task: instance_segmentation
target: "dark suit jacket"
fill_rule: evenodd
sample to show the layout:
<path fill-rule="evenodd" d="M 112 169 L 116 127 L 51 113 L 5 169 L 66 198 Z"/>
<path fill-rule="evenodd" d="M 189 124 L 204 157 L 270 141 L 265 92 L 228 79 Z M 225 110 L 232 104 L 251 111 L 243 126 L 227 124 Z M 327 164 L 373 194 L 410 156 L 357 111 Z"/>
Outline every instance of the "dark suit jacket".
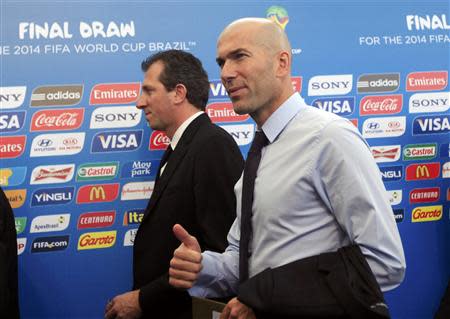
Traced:
<path fill-rule="evenodd" d="M 239 149 L 232 137 L 224 130 L 212 123 L 206 114 L 202 114 L 191 123 L 184 132 L 176 148 L 171 155 L 163 173 L 157 181 L 141 224 L 135 238 L 133 260 L 134 289 L 140 289 L 139 301 L 145 318 L 191 318 L 191 298 L 187 292 L 175 289 L 168 284 L 168 269 L 174 250 L 181 244 L 172 233 L 173 224 L 179 223 L 192 235 L 197 238 L 202 250 L 223 251 L 227 246 L 226 236 L 235 218 L 235 208 L 236 202 L 233 189 L 243 169 L 243 159 Z"/>
<path fill-rule="evenodd" d="M 269 268 L 243 282 L 239 287 L 238 299 L 253 309 L 258 319 L 328 318 L 381 319 L 389 318 L 389 312 L 382 293 L 376 280 L 358 245 L 351 245 L 341 248 L 335 252 L 326 253 L 302 259 L 273 269 Z"/>
<path fill-rule="evenodd" d="M 15 223 L 13 212 L 6 196 L 0 187 L 0 317 L 16 319 L 14 318 L 19 318 L 18 291 L 17 246 Z"/>

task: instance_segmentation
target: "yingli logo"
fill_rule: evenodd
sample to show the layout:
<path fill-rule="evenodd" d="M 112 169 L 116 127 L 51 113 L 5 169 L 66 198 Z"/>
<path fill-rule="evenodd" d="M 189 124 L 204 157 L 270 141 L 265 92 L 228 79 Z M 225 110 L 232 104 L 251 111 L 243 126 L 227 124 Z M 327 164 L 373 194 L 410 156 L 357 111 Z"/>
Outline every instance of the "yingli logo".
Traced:
<path fill-rule="evenodd" d="M 439 161 L 434 163 L 415 164 L 407 165 L 406 170 L 406 179 L 407 181 L 418 180 L 423 180 L 434 179 L 440 176 L 440 165 Z"/>
<path fill-rule="evenodd" d="M 235 113 L 231 102 L 218 102 L 209 104 L 206 108 L 206 112 L 210 118 L 212 122 L 216 123 L 219 122 L 236 122 L 245 121 L 249 118 L 248 114 L 244 115 L 240 115 Z"/>
<path fill-rule="evenodd" d="M 170 140 L 164 132 L 160 131 L 153 131 L 150 137 L 149 148 L 149 150 L 165 150 L 170 143 Z"/>
<path fill-rule="evenodd" d="M 446 88 L 448 83 L 448 71 L 429 71 L 427 72 L 417 72 L 409 73 L 406 80 L 406 91 L 433 91 L 442 90 Z"/>
<path fill-rule="evenodd" d="M 442 218 L 442 214 L 443 206 L 441 205 L 437 205 L 435 206 L 430 206 L 416 207 L 412 212 L 412 222 L 423 222 L 440 220 Z"/>
<path fill-rule="evenodd" d="M 114 201 L 118 196 L 119 190 L 119 186 L 118 182 L 113 184 L 106 184 L 88 185 L 80 187 L 78 191 L 76 200 L 77 204 L 95 203 L 102 202 L 109 202 Z"/>
<path fill-rule="evenodd" d="M 122 83 L 100 84 L 94 86 L 91 92 L 90 97 L 90 105 L 105 104 L 126 104 L 135 102 L 138 99 L 140 91 L 140 82 L 134 83 Z"/>
<path fill-rule="evenodd" d="M 25 148 L 26 136 L 11 136 L 3 137 L 5 136 L 0 136 L 0 149 L 1 157 L 2 159 L 19 157 L 23 153 Z"/>
<path fill-rule="evenodd" d="M 71 130 L 76 129 L 80 127 L 83 121 L 84 115 L 84 108 L 77 108 L 75 109 L 64 109 L 44 110 L 36 112 L 33 116 L 31 122 L 31 131 L 44 131 L 67 130 Z"/>
<path fill-rule="evenodd" d="M 360 104 L 360 116 L 371 115 L 381 115 L 394 114 L 398 113 L 402 111 L 403 101 L 403 94 L 397 94 L 395 95 L 371 96 L 366 96 L 361 99 Z"/>

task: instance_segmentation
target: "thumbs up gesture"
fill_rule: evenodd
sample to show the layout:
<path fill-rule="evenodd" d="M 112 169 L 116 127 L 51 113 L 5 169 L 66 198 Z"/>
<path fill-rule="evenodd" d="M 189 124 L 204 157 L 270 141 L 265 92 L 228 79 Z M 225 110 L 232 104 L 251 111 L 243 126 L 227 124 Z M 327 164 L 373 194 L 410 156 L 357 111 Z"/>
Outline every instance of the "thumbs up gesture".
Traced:
<path fill-rule="evenodd" d="M 198 277 L 198 275 L 202 268 L 201 260 L 202 261 L 201 249 L 196 238 L 192 236 L 180 225 L 176 224 L 173 228 L 174 235 L 181 241 L 181 245 L 174 251 L 174 255 L 170 262 L 169 275 L 169 283 L 176 288 L 184 289 L 188 289 L 193 287 Z"/>

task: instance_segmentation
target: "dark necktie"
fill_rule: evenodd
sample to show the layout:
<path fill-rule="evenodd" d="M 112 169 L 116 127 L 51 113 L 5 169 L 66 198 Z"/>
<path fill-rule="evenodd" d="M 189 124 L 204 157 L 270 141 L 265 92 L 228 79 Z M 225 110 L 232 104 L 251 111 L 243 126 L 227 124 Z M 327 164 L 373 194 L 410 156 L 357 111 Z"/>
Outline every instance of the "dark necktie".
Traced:
<path fill-rule="evenodd" d="M 249 246 L 252 235 L 252 210 L 255 180 L 258 168 L 261 158 L 261 149 L 268 144 L 268 140 L 262 131 L 257 131 L 248 154 L 244 169 L 242 192 L 241 223 L 241 231 L 239 247 L 239 280 L 241 283 L 248 279 L 249 273 L 248 264 L 248 260 L 250 256 L 249 251 Z"/>
<path fill-rule="evenodd" d="M 169 144 L 161 159 L 158 171 L 155 180 L 155 184 L 161 174 L 161 170 L 168 161 L 170 156 L 171 155 L 173 151 L 171 145 Z"/>

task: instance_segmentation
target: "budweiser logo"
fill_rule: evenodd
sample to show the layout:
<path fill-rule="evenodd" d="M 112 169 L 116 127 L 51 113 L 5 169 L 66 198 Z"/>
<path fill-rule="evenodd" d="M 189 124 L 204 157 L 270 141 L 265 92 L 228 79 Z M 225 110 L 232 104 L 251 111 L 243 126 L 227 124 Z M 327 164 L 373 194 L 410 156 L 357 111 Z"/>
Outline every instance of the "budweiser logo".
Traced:
<path fill-rule="evenodd" d="M 169 138 L 164 132 L 160 131 L 155 131 L 151 133 L 149 148 L 151 150 L 165 150 L 170 143 L 170 139 Z"/>
<path fill-rule="evenodd" d="M 36 181 L 48 178 L 55 178 L 65 180 L 72 170 L 72 168 L 65 168 L 67 169 L 55 170 L 55 171 L 43 169 L 42 169 L 36 173 L 35 179 Z"/>
<path fill-rule="evenodd" d="M 399 148 L 398 147 L 390 149 L 382 150 L 373 149 L 372 152 L 374 158 L 386 157 L 385 158 L 393 159 L 397 157 L 399 152 Z"/>
<path fill-rule="evenodd" d="M 400 93 L 396 95 L 374 96 L 367 96 L 362 99 L 360 103 L 360 115 L 368 115 L 393 114 L 401 112 L 403 103 L 403 97 Z"/>
<path fill-rule="evenodd" d="M 80 108 L 81 109 L 71 109 L 49 110 L 44 110 L 37 112 L 33 115 L 31 131 L 61 130 L 69 130 L 76 129 L 80 127 L 83 120 L 84 114 L 84 109 Z"/>

